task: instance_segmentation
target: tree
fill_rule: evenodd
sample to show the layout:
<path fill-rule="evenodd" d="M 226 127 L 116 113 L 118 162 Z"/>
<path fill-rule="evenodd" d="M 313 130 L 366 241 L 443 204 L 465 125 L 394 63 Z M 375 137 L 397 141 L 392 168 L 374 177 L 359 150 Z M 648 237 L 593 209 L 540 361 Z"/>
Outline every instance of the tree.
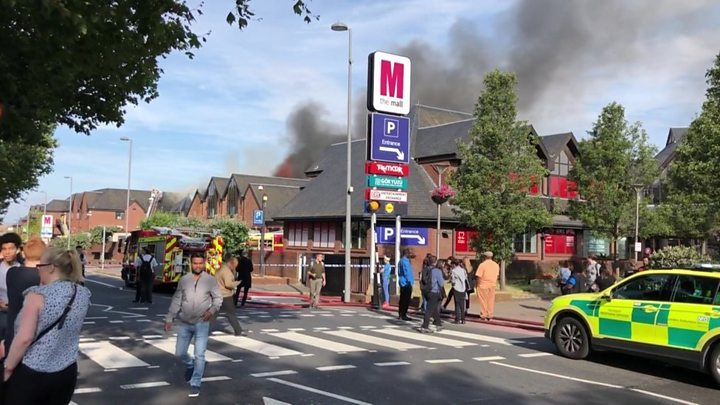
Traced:
<path fill-rule="evenodd" d="M 207 38 L 191 30 L 196 15 L 202 14 L 202 4 L 194 10 L 183 0 L 49 1 L 30 1 L 0 0 L 0 38 L 5 46 L 0 46 L 0 167 L 17 175 L 2 178 L 0 186 L 0 215 L 4 212 L 10 200 L 17 201 L 22 192 L 37 186 L 37 178 L 51 170 L 54 142 L 47 129 L 63 124 L 79 133 L 88 134 L 100 125 L 123 125 L 126 105 L 150 101 L 158 96 L 157 84 L 162 72 L 157 61 L 174 51 L 185 52 L 190 58 Z M 227 23 L 243 29 L 256 18 L 248 0 L 235 0 L 232 10 L 226 17 Z M 293 12 L 308 22 L 317 18 L 302 0 L 291 0 Z M 21 160 L 7 155 L 8 150 L 26 154 Z"/>
<path fill-rule="evenodd" d="M 181 228 L 200 228 L 205 226 L 204 222 L 197 218 L 184 216 L 179 214 L 161 211 L 159 211 L 140 221 L 140 228 L 146 230 L 156 227 Z"/>
<path fill-rule="evenodd" d="M 240 254 L 248 239 L 249 231 L 246 225 L 240 221 L 226 217 L 216 217 L 210 222 L 209 226 L 213 229 L 217 229 L 223 237 L 224 243 L 224 251 L 236 255 Z"/>
<path fill-rule="evenodd" d="M 526 123 L 517 121 L 517 99 L 516 90 L 517 82 L 514 74 L 500 71 L 493 71 L 484 77 L 484 89 L 479 96 L 474 113 L 475 121 L 471 129 L 468 142 L 458 142 L 458 152 L 462 162 L 457 171 L 450 175 L 449 183 L 458 191 L 452 203 L 461 222 L 477 230 L 481 236 L 473 240 L 473 247 L 478 251 L 491 250 L 501 262 L 501 288 L 504 288 L 505 262 L 512 257 L 512 244 L 515 236 L 531 229 L 539 229 L 550 224 L 551 216 L 539 199 L 528 195 L 531 186 L 548 174 L 537 155 L 538 138 L 531 134 Z"/>
<path fill-rule="evenodd" d="M 657 165 L 653 158 L 656 153 L 656 148 L 649 144 L 646 132 L 641 127 L 640 123 L 629 124 L 625 118 L 624 108 L 619 104 L 613 102 L 604 107 L 587 139 L 580 141 L 579 148 L 581 152 L 568 177 L 577 184 L 581 199 L 570 201 L 569 215 L 584 222 L 596 235 L 609 238 L 612 246 L 613 258 L 617 258 L 617 242 L 620 237 L 634 235 L 635 225 L 636 195 L 637 189 L 649 186 L 657 176 Z"/>
<path fill-rule="evenodd" d="M 103 226 L 96 226 L 90 230 L 90 240 L 92 244 L 102 244 L 103 240 Z M 116 226 L 112 226 L 110 227 L 105 227 L 105 234 L 106 242 L 111 239 L 114 233 L 120 232 L 121 228 Z"/>
<path fill-rule="evenodd" d="M 720 54 L 718 54 L 713 65 L 706 73 L 708 88 L 706 92 L 706 100 L 703 104 L 701 112 L 692 122 L 685 139 L 679 146 L 669 172 L 669 195 L 667 203 L 677 214 L 677 219 L 673 222 L 677 228 L 677 236 L 706 239 L 718 229 L 718 210 L 720 206 L 720 162 L 718 158 L 720 154 Z M 703 254 L 707 247 L 703 242 Z"/>

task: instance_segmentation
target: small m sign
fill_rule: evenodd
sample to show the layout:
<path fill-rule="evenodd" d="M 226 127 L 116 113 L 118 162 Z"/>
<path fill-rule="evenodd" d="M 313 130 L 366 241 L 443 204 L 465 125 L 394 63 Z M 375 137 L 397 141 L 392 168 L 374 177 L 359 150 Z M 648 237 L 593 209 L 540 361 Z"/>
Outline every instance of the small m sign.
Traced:
<path fill-rule="evenodd" d="M 367 108 L 372 111 L 403 115 L 407 115 L 410 109 L 411 63 L 409 58 L 377 51 L 369 54 L 368 69 L 368 85 Z"/>

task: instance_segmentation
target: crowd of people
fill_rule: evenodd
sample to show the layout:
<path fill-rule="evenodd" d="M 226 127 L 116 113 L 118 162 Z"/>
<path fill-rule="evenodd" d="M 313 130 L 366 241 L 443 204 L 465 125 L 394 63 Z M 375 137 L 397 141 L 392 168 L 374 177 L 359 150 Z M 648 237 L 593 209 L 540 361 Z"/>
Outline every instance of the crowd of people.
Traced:
<path fill-rule="evenodd" d="M 571 261 L 562 261 L 558 272 L 557 285 L 560 289 L 562 295 L 568 294 L 603 291 L 616 283 L 618 278 L 619 269 L 613 269 L 611 261 L 601 265 L 595 256 L 587 257 L 585 266 L 575 266 Z"/>

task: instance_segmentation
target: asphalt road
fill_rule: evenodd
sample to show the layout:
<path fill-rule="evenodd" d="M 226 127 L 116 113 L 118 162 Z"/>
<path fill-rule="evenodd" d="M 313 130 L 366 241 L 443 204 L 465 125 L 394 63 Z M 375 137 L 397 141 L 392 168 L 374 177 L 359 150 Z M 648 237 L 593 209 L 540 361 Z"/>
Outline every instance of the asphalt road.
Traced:
<path fill-rule="evenodd" d="M 220 317 L 208 346 L 205 381 L 199 398 L 187 398 L 189 387 L 183 380 L 181 367 L 173 357 L 174 335 L 163 331 L 163 318 L 170 301 L 170 293 L 155 293 L 152 306 L 133 305 L 134 292 L 122 289 L 122 281 L 107 276 L 89 275 L 88 285 L 94 295 L 81 340 L 79 364 L 80 376 L 73 401 L 79 405 L 116 403 L 135 404 L 186 403 L 239 404 L 452 404 L 475 403 L 502 404 L 568 404 L 580 402 L 588 404 L 715 404 L 719 393 L 708 376 L 652 361 L 602 352 L 588 361 L 573 361 L 555 355 L 554 347 L 539 334 L 521 330 L 476 324 L 454 325 L 447 323 L 444 331 L 426 336 L 415 331 L 418 322 L 402 322 L 385 313 L 354 307 L 323 308 L 319 310 L 296 309 L 244 308 L 236 312 L 248 333 L 247 338 L 230 336 L 228 323 Z"/>

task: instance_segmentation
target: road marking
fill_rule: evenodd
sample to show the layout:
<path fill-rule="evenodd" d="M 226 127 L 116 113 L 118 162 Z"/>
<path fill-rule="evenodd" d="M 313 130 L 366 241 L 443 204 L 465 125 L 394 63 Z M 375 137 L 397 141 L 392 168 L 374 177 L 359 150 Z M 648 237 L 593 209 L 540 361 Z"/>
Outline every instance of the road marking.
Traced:
<path fill-rule="evenodd" d="M 306 386 L 275 378 L 269 378 L 268 380 L 274 382 L 310 392 L 326 396 L 346 402 L 351 403 L 358 405 L 372 405 L 368 403 L 325 391 Z"/>
<path fill-rule="evenodd" d="M 240 359 L 234 359 L 230 361 L 234 363 L 238 362 L 242 362 L 244 360 Z"/>
<path fill-rule="evenodd" d="M 97 387 L 90 387 L 88 388 L 77 388 L 74 390 L 74 394 L 82 394 L 91 393 L 102 392 L 102 389 Z"/>
<path fill-rule="evenodd" d="M 281 314 L 277 316 L 280 317 L 287 318 L 294 317 L 294 315 L 285 314 Z"/>
<path fill-rule="evenodd" d="M 200 380 L 203 382 L 205 382 L 222 381 L 231 380 L 231 378 L 227 376 L 215 376 L 213 377 L 204 377 Z"/>
<path fill-rule="evenodd" d="M 659 394 L 656 393 L 643 390 L 634 388 L 631 388 L 631 390 L 636 392 L 655 397 L 683 404 L 690 405 L 698 405 L 697 403 L 686 401 L 679 399 Z"/>
<path fill-rule="evenodd" d="M 280 370 L 282 371 L 268 372 L 267 372 L 251 374 L 252 377 L 256 377 L 261 378 L 277 376 L 288 375 L 297 374 L 297 372 L 293 370 Z"/>
<path fill-rule="evenodd" d="M 151 369 L 156 369 L 161 367 L 158 365 L 152 365 L 154 366 L 149 366 L 146 368 Z"/>
<path fill-rule="evenodd" d="M 268 335 L 291 341 L 304 344 L 318 348 L 339 353 L 367 351 L 366 349 L 333 341 L 306 335 L 294 332 L 285 332 L 281 333 L 273 333 Z"/>
<path fill-rule="evenodd" d="M 515 343 L 522 343 L 524 342 L 510 340 L 496 337 L 458 331 L 446 329 L 435 333 L 468 339 L 499 344 L 509 346 L 511 346 Z"/>
<path fill-rule="evenodd" d="M 273 316 L 267 315 L 259 315 L 258 318 L 270 318 Z"/>
<path fill-rule="evenodd" d="M 121 385 L 120 388 L 125 390 L 130 389 L 152 388 L 155 387 L 168 386 L 171 384 L 170 383 L 163 381 L 159 381 L 157 382 L 150 382 L 134 384 Z"/>
<path fill-rule="evenodd" d="M 112 369 L 136 367 L 146 367 L 150 365 L 129 353 L 115 346 L 108 342 L 85 342 L 79 344 L 79 350 L 91 360 L 106 369 Z"/>
<path fill-rule="evenodd" d="M 150 308 L 146 307 L 132 307 L 127 309 L 131 310 L 147 310 Z"/>
<path fill-rule="evenodd" d="M 117 324 L 118 323 L 124 323 L 124 321 L 122 320 L 110 320 L 109 323 Z"/>
<path fill-rule="evenodd" d="M 88 342 L 92 342 L 96 340 L 93 338 L 80 338 L 79 341 L 81 343 Z"/>
<path fill-rule="evenodd" d="M 334 366 L 328 366 L 316 367 L 317 370 L 322 371 L 332 371 L 348 369 L 353 369 L 357 367 L 353 365 L 336 365 Z"/>
<path fill-rule="evenodd" d="M 314 314 L 300 314 L 301 317 L 313 317 L 316 315 Z"/>
<path fill-rule="evenodd" d="M 125 340 L 129 340 L 132 338 L 128 336 L 118 336 L 116 337 L 109 337 L 109 340 L 118 340 L 116 341 Z"/>
<path fill-rule="evenodd" d="M 82 323 L 84 324 L 82 325 L 88 325 L 95 324 L 95 322 L 93 321 L 86 321 Z"/>
<path fill-rule="evenodd" d="M 104 369 L 104 372 L 115 372 L 118 370 L 116 369 Z"/>
<path fill-rule="evenodd" d="M 247 337 L 226 335 L 222 336 L 213 336 L 211 339 L 225 343 L 240 349 L 250 351 L 270 357 L 290 356 L 295 355 L 301 355 L 302 353 L 294 350 L 252 339 Z"/>
<path fill-rule="evenodd" d="M 546 356 L 553 356 L 553 353 L 541 352 L 536 352 L 534 353 L 526 353 L 517 355 L 520 357 L 527 358 L 541 357 Z"/>
<path fill-rule="evenodd" d="M 323 331 L 330 330 L 330 328 L 326 327 L 314 327 L 313 330 L 318 331 Z"/>
<path fill-rule="evenodd" d="M 262 332 L 279 332 L 279 330 L 277 329 L 261 329 Z"/>
<path fill-rule="evenodd" d="M 368 325 L 364 326 L 360 326 L 360 329 L 374 329 L 378 327 L 375 326 Z"/>
<path fill-rule="evenodd" d="M 263 405 L 292 405 L 292 404 L 284 402 L 267 397 L 263 397 Z"/>
<path fill-rule="evenodd" d="M 375 366 L 382 367 L 400 366 L 403 365 L 410 365 L 410 363 L 409 362 L 399 361 L 397 362 L 386 362 L 374 363 Z"/>
<path fill-rule="evenodd" d="M 473 358 L 473 360 L 480 361 L 493 361 L 504 360 L 505 358 L 501 356 L 489 356 L 487 357 L 479 357 Z"/>
<path fill-rule="evenodd" d="M 174 355 L 176 348 L 176 337 L 160 339 L 154 339 L 144 340 L 144 342 L 157 348 L 163 351 Z M 233 359 L 218 353 L 209 350 L 205 350 L 205 356 L 206 362 L 211 362 L 228 361 Z M 190 344 L 188 349 L 190 353 L 194 353 L 194 345 Z"/>
<path fill-rule="evenodd" d="M 121 289 L 121 287 L 114 285 L 98 281 L 87 278 L 86 277 L 84 281 L 94 283 L 108 287 L 113 288 Z"/>
<path fill-rule="evenodd" d="M 106 316 L 95 316 L 93 317 L 85 317 L 85 320 L 93 320 L 108 319 L 108 317 Z"/>
<path fill-rule="evenodd" d="M 425 360 L 426 363 L 433 364 L 438 364 L 455 363 L 459 363 L 464 362 L 460 359 L 436 359 L 434 360 Z"/>
<path fill-rule="evenodd" d="M 350 330 L 354 329 L 354 327 L 346 326 L 341 326 L 336 329 L 343 330 Z"/>
<path fill-rule="evenodd" d="M 153 322 L 149 319 L 138 319 L 135 321 L 140 322 Z"/>
<path fill-rule="evenodd" d="M 288 328 L 289 331 L 304 331 L 307 329 L 303 328 Z"/>
<path fill-rule="evenodd" d="M 335 315 L 333 314 L 320 314 L 320 316 L 325 317 L 331 317 Z"/>
<path fill-rule="evenodd" d="M 430 343 L 459 348 L 459 347 L 470 346 L 474 346 L 477 344 L 462 341 L 438 337 L 427 334 L 422 334 L 418 332 L 411 332 L 403 330 L 382 328 L 384 329 L 377 329 L 372 331 L 376 332 L 386 334 L 398 337 L 421 341 L 425 343 Z"/>
<path fill-rule="evenodd" d="M 142 338 L 145 339 L 157 339 L 164 338 L 164 336 L 162 335 L 142 335 Z"/>
<path fill-rule="evenodd" d="M 355 314 L 340 314 L 340 316 L 347 317 L 355 316 Z"/>
<path fill-rule="evenodd" d="M 343 338 L 368 343 L 375 345 L 399 350 L 418 349 L 424 348 L 424 346 L 408 343 L 372 336 L 350 331 L 327 331 L 323 333 Z"/>

